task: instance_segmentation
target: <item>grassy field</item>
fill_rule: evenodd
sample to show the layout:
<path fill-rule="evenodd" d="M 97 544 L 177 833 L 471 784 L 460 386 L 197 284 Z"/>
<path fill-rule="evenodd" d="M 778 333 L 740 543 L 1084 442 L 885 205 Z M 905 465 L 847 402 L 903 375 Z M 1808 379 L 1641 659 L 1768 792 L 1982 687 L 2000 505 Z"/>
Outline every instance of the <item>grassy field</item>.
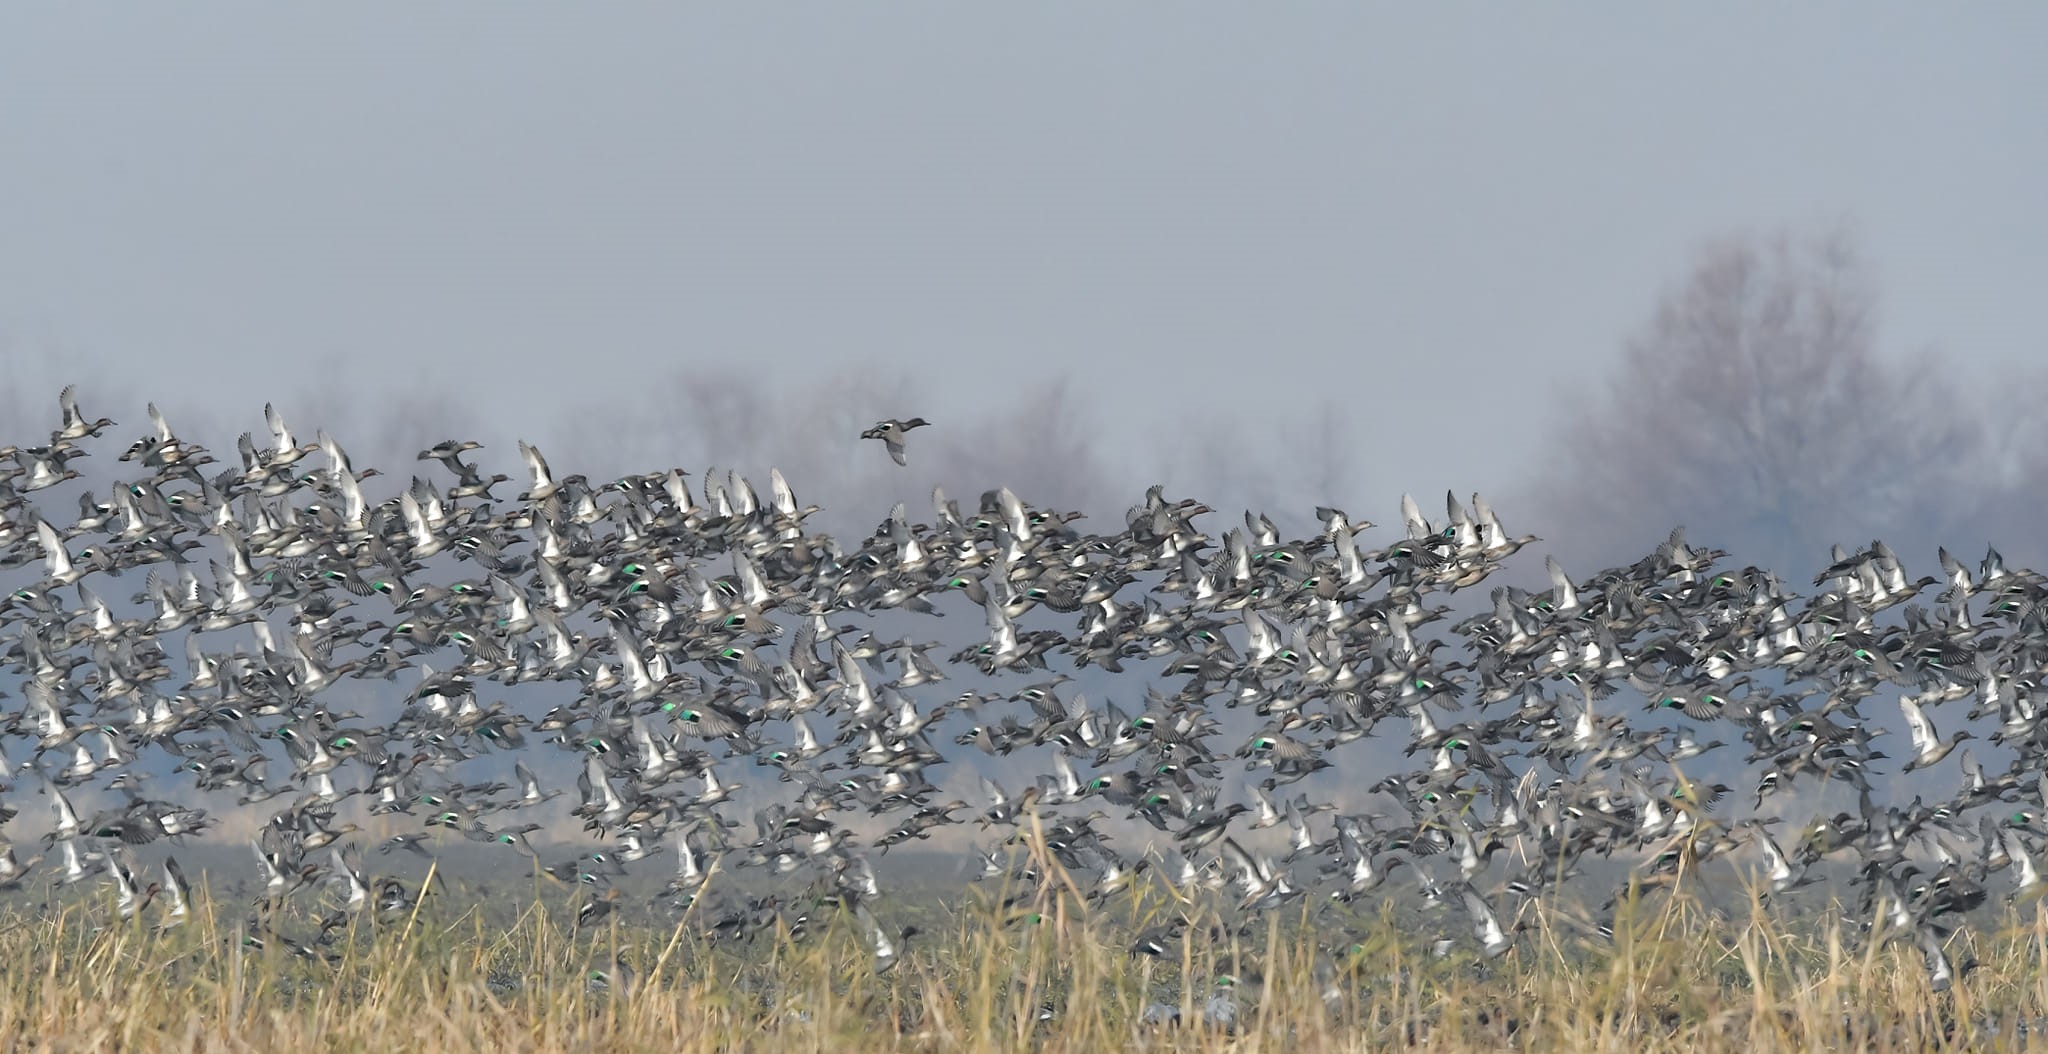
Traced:
<path fill-rule="evenodd" d="M 523 900 L 449 887 L 404 912 L 354 914 L 321 934 L 318 916 L 294 916 L 251 931 L 244 900 L 201 899 L 190 922 L 161 932 L 144 918 L 96 927 L 112 914 L 94 900 L 34 911 L 17 903 L 0 916 L 0 1034 L 11 1049 L 576 1051 L 1161 1050 L 1577 1050 L 1629 1051 L 2026 1049 L 2020 1026 L 2048 1008 L 2048 929 L 2033 910 L 1980 924 L 1945 947 L 1959 978 L 1937 993 L 1915 940 L 1865 940 L 1856 922 L 1801 909 L 1797 923 L 1758 906 L 1710 911 L 1685 891 L 1649 893 L 1619 914 L 1611 941 L 1562 913 L 1528 909 L 1515 950 L 1483 961 L 1468 938 L 1442 957 L 1430 946 L 1441 932 L 1463 933 L 1463 918 L 1356 918 L 1344 926 L 1305 905 L 1242 921 L 1201 914 L 1157 957 L 1133 953 L 1133 939 L 1191 910 L 1156 886 L 1096 910 L 1057 886 L 1003 907 L 1004 892 L 982 890 L 896 902 L 881 921 L 892 935 L 914 926 L 891 969 L 877 973 L 868 934 L 851 912 L 783 890 L 775 917 L 747 937 L 718 932 L 696 906 L 668 915 L 633 904 L 575 932 L 576 891 L 545 888 Z M 1206 1007 L 1219 993 L 1236 1007 L 1231 1027 L 1209 1023 Z"/>

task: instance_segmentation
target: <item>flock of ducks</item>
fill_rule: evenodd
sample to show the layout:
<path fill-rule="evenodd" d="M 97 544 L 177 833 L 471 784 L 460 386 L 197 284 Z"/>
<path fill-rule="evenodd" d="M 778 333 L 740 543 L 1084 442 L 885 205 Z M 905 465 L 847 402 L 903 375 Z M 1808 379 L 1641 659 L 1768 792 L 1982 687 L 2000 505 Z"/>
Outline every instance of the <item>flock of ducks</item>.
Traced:
<path fill-rule="evenodd" d="M 1509 535 L 1485 500 L 1449 497 L 1438 521 L 1404 497 L 1400 526 L 1368 541 L 1373 524 L 1325 506 L 1310 536 L 1290 539 L 1258 512 L 1219 532 L 1208 506 L 1154 489 L 1106 529 L 997 488 L 966 507 L 935 489 L 927 523 L 899 504 L 870 536 L 846 544 L 806 525 L 813 512 L 773 470 L 765 498 L 737 472 L 666 469 L 601 482 L 557 473 L 525 442 L 523 491 L 469 459 L 479 443 L 451 440 L 421 452 L 410 483 L 382 499 L 332 436 L 304 444 L 270 406 L 266 446 L 246 435 L 220 460 L 149 407 L 149 429 L 125 446 L 66 389 L 48 443 L 1 449 L 0 562 L 27 580 L 0 599 L 0 656 L 21 699 L 0 711 L 6 805 L 15 847 L 0 853 L 0 887 L 108 881 L 115 915 L 177 926 L 191 914 L 191 888 L 174 855 L 139 869 L 133 848 L 204 833 L 230 803 L 263 816 L 248 867 L 261 891 L 248 939 L 278 939 L 283 918 L 319 920 L 293 947 L 308 951 L 360 913 L 409 912 L 422 890 L 400 873 L 372 874 L 346 803 L 419 826 L 373 847 L 392 865 L 459 835 L 586 888 L 576 929 L 604 921 L 629 870 L 674 873 L 659 899 L 733 938 L 803 924 L 802 905 L 746 895 L 740 871 L 808 879 L 869 937 L 877 970 L 897 962 L 907 935 L 880 922 L 874 856 L 953 826 L 997 836 L 980 861 L 1012 921 L 1033 921 L 1060 890 L 1102 906 L 1149 882 L 1238 920 L 1310 898 L 1338 935 L 1388 897 L 1446 920 L 1439 953 L 1509 954 L 1535 900 L 1556 896 L 1601 857 L 1618 864 L 1584 903 L 1611 906 L 1719 858 L 1740 859 L 1774 899 L 1815 880 L 1823 860 L 1853 874 L 1870 938 L 1917 944 L 1937 989 L 1955 977 L 1947 939 L 1972 909 L 2048 888 L 2034 856 L 2045 792 L 2040 703 L 2048 580 L 1988 555 L 1974 571 L 1941 552 L 1942 576 L 1913 580 L 1884 543 L 1837 555 L 1804 592 L 1675 532 L 1644 559 L 1576 579 L 1551 559 L 1540 591 L 1489 582 L 1534 537 Z M 981 772 L 1029 773 L 1020 786 L 981 775 L 975 801 L 941 791 L 942 767 L 966 755 Z M 1135 934 L 1132 955 L 1176 958 L 1189 922 Z M 869 429 L 899 465 L 918 417 Z M 1909 802 L 1877 800 L 1900 771 L 1935 770 Z M 1151 847 L 1120 847 L 1117 820 L 1156 828 Z M 112 479 L 87 486 L 77 466 L 115 452 Z M 583 848 L 539 820 L 566 812 L 589 836 Z M 1088 699 L 1077 675 L 1119 688 L 1130 705 Z M 1972 729 L 2011 763 L 1994 769 L 1964 746 Z M 1878 717 L 1895 707 L 1909 737 L 1890 751 Z M 1794 819 L 1787 810 L 1828 798 L 1857 807 Z M 573 796 L 536 773 L 574 770 Z"/>

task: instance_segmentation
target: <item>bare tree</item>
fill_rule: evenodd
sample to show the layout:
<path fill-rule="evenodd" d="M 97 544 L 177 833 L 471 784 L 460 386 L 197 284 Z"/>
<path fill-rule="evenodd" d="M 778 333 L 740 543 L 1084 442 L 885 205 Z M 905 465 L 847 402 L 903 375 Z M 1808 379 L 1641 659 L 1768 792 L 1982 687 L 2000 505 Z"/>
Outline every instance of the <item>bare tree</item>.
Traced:
<path fill-rule="evenodd" d="M 1572 556 L 1641 545 L 1679 524 L 1691 537 L 1783 571 L 1824 563 L 1829 544 L 1856 545 L 1882 535 L 1897 548 L 1930 545 L 1971 502 L 1958 483 L 1982 450 L 1983 431 L 1962 411 L 1962 401 L 1932 364 L 1889 361 L 1874 350 L 1874 296 L 1849 236 L 1836 231 L 1813 236 L 1735 237 L 1707 245 L 1682 283 L 1667 292 L 1642 330 L 1628 341 L 1604 391 L 1565 394 L 1542 490 L 1535 500 L 1544 534 Z"/>
<path fill-rule="evenodd" d="M 1983 409 L 1981 418 L 1988 437 L 1981 467 L 1982 491 L 1968 511 L 1973 515 L 1967 527 L 1957 530 L 1945 542 L 1960 556 L 1970 555 L 1959 548 L 1991 542 L 2010 560 L 2033 567 L 2048 559 L 2048 542 L 2037 528 L 2048 513 L 2048 422 L 2038 410 L 2048 393 L 2048 367 L 1999 372 L 1996 384 L 1972 391 L 1973 405 Z"/>
<path fill-rule="evenodd" d="M 1349 506 L 1353 514 L 1383 519 L 1394 505 L 1383 496 L 1361 490 L 1374 481 L 1365 477 L 1358 454 L 1368 442 L 1357 426 L 1357 415 L 1333 398 L 1324 398 L 1316 405 L 1282 418 L 1277 424 L 1239 422 L 1228 415 L 1201 415 L 1167 431 L 1167 439 L 1155 455 L 1163 467 L 1164 482 L 1177 491 L 1198 495 L 1231 518 L 1239 508 L 1266 515 L 1285 531 L 1316 530 L 1315 509 L 1320 506 Z"/>

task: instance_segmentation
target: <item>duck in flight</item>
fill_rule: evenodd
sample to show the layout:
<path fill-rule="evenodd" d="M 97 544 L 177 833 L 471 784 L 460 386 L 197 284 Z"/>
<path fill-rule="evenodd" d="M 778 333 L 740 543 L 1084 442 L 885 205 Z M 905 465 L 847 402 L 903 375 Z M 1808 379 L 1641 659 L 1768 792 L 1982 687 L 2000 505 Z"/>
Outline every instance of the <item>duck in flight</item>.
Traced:
<path fill-rule="evenodd" d="M 873 427 L 861 433 L 862 439 L 881 439 L 893 460 L 900 466 L 907 465 L 904 434 L 912 429 L 928 425 L 927 421 L 919 416 L 907 420 L 887 419 L 879 422 Z"/>

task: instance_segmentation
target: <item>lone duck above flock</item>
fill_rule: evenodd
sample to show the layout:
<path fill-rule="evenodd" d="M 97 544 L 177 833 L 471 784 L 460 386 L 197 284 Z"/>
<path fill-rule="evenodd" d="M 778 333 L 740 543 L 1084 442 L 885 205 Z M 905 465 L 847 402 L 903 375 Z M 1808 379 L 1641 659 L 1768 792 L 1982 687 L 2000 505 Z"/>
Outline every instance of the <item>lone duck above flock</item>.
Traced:
<path fill-rule="evenodd" d="M 907 466 L 905 434 L 915 428 L 926 426 L 930 423 L 921 417 L 914 417 L 908 420 L 885 419 L 860 434 L 862 439 L 879 439 L 883 441 L 890 457 L 900 466 Z"/>

